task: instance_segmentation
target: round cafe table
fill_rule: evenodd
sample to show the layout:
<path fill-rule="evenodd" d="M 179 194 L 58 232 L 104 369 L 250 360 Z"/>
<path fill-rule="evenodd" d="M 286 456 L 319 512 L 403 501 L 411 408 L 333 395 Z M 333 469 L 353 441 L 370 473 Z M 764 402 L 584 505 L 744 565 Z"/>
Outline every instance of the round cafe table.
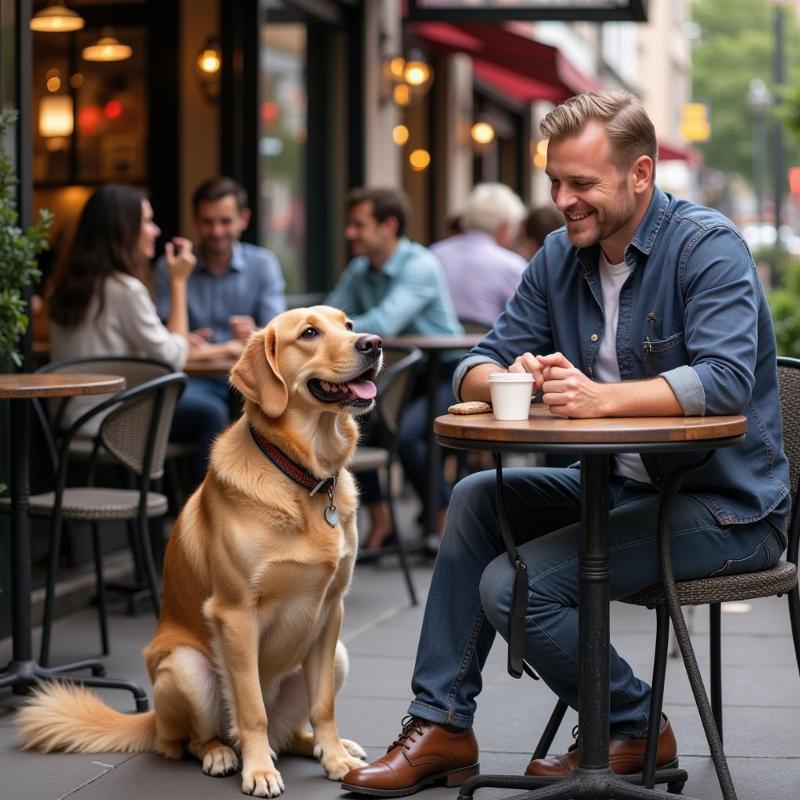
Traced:
<path fill-rule="evenodd" d="M 95 658 L 45 669 L 33 659 L 31 624 L 31 558 L 29 508 L 29 467 L 30 463 L 29 440 L 30 400 L 36 398 L 57 398 L 113 393 L 125 388 L 125 378 L 111 375 L 54 373 L 13 373 L 0 375 L 0 399 L 10 399 L 11 580 L 12 660 L 0 675 L 0 688 L 11 687 L 15 694 L 24 694 L 39 681 L 53 677 L 98 687 L 127 689 L 133 693 L 138 711 L 147 710 L 147 695 L 141 687 L 131 682 L 106 678 L 104 665 Z M 73 676 L 64 674 L 79 669 L 90 669 L 93 676 Z"/>
<path fill-rule="evenodd" d="M 519 580 L 522 606 L 527 598 L 527 570 L 514 545 L 505 519 L 502 485 L 502 452 L 579 452 L 581 456 L 581 533 L 578 564 L 580 588 L 579 603 L 579 766 L 571 776 L 559 780 L 522 776 L 480 775 L 462 785 L 458 800 L 470 800 L 478 788 L 489 786 L 528 790 L 512 799 L 550 800 L 572 798 L 616 798 L 620 800 L 663 800 L 664 794 L 632 783 L 642 777 L 614 775 L 609 768 L 608 751 L 609 715 L 609 573 L 607 493 L 613 455 L 619 453 L 672 453 L 680 451 L 710 451 L 742 442 L 748 425 L 744 416 L 569 419 L 550 414 L 543 406 L 536 405 L 527 421 L 496 421 L 491 414 L 464 416 L 444 415 L 434 420 L 437 440 L 446 447 L 491 451 L 496 458 L 498 523 Z M 511 608 L 509 671 L 518 678 L 521 674 L 525 608 Z M 659 526 L 667 523 L 669 499 L 677 494 L 685 469 L 680 467 L 663 487 Z M 698 690 L 692 685 L 708 738 L 716 732 L 701 680 Z M 684 770 L 659 770 L 658 780 L 678 784 L 686 781 Z M 731 780 L 720 748 L 714 759 L 720 781 Z M 698 670 L 687 636 L 682 652 L 688 670 Z M 674 626 L 685 625 L 679 605 L 670 602 L 670 613 Z M 662 580 L 675 586 L 668 561 L 662 559 Z M 515 613 L 523 615 L 515 626 Z"/>

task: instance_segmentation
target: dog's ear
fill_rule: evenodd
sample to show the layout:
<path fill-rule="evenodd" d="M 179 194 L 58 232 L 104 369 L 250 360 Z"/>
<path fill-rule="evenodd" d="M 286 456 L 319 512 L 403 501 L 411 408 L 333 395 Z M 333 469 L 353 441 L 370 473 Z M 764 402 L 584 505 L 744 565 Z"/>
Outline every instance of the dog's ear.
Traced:
<path fill-rule="evenodd" d="M 274 418 L 283 415 L 288 403 L 288 390 L 278 368 L 277 359 L 277 340 L 275 329 L 269 325 L 263 332 L 257 332 L 251 335 L 242 354 L 231 372 L 230 382 L 244 397 L 259 405 L 266 415 Z"/>

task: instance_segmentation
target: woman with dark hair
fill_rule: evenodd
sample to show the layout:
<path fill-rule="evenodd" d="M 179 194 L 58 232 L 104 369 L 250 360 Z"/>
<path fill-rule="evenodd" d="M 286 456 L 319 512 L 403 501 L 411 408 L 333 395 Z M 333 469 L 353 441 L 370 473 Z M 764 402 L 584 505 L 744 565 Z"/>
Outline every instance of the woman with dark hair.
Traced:
<path fill-rule="evenodd" d="M 165 245 L 172 297 L 170 316 L 165 327 L 160 320 L 144 281 L 160 230 L 154 221 L 152 207 L 144 192 L 132 186 L 108 185 L 94 191 L 81 213 L 71 251 L 64 267 L 57 276 L 49 298 L 50 330 L 50 351 L 54 360 L 113 355 L 131 355 L 161 360 L 180 370 L 189 356 L 204 358 L 238 353 L 241 346 L 236 340 L 217 345 L 204 344 L 189 333 L 185 286 L 196 262 L 189 239 L 177 238 Z M 190 382 L 176 409 L 172 432 L 174 441 L 197 441 L 196 478 L 201 479 L 205 469 L 209 449 L 214 437 L 227 423 L 215 405 L 208 403 L 201 394 L 192 392 Z M 71 423 L 103 398 L 73 398 L 68 406 L 66 423 Z M 95 417 L 86 434 L 93 434 L 101 422 Z"/>

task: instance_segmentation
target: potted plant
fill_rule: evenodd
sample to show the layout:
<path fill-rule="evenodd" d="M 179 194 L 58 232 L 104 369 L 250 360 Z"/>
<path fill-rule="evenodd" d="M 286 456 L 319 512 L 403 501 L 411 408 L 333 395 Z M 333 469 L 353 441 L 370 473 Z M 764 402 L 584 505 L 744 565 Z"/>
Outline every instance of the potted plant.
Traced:
<path fill-rule="evenodd" d="M 29 323 L 24 294 L 27 287 L 40 276 L 36 256 L 48 246 L 46 236 L 52 221 L 52 213 L 47 210 L 40 210 L 38 223 L 23 231 L 18 225 L 18 214 L 15 201 L 17 177 L 5 151 L 5 141 L 7 129 L 16 122 L 17 112 L 0 113 L 0 370 L 8 370 L 9 359 L 18 366 L 22 363 L 17 346 Z"/>

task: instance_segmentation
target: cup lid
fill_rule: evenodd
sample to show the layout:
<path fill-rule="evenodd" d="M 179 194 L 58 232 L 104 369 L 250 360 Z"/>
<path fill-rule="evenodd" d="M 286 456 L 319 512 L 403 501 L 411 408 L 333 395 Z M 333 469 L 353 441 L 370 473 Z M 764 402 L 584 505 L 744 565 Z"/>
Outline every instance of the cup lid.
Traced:
<path fill-rule="evenodd" d="M 533 382 L 534 376 L 530 373 L 521 373 L 500 372 L 496 373 L 490 373 L 488 376 L 488 382 L 521 383 L 526 383 Z"/>

